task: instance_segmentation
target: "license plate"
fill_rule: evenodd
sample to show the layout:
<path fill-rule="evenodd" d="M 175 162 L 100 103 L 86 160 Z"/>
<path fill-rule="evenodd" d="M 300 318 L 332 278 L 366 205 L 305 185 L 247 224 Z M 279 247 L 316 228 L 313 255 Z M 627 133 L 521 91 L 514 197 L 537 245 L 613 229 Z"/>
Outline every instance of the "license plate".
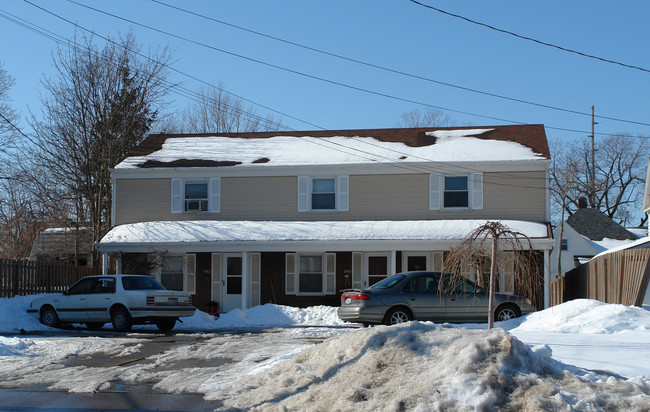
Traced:
<path fill-rule="evenodd" d="M 178 298 L 168 298 L 168 304 L 171 305 L 177 305 L 178 303 Z"/>
<path fill-rule="evenodd" d="M 346 297 L 345 302 L 344 300 L 345 304 L 349 304 L 351 303 L 351 299 L 350 297 Z"/>

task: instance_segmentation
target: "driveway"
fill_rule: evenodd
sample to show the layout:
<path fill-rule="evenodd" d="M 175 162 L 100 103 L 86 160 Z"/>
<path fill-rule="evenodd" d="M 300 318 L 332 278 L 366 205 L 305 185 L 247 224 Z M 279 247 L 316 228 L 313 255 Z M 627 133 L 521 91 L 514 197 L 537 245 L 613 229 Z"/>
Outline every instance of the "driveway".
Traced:
<path fill-rule="evenodd" d="M 20 356 L 5 356 L 0 367 L 0 406 L 7 408 L 78 408 L 124 410 L 128 409 L 163 410 L 213 410 L 220 405 L 219 399 L 207 400 L 202 396 L 221 387 L 226 388 L 239 377 L 267 367 L 333 335 L 344 331 L 339 328 L 301 328 L 299 332 L 295 329 L 249 330 L 234 330 L 215 333 L 189 333 L 161 334 L 142 331 L 125 335 L 106 331 L 92 333 L 73 330 L 61 333 L 40 333 L 36 335 L 20 335 L 14 339 L 21 344 Z"/>

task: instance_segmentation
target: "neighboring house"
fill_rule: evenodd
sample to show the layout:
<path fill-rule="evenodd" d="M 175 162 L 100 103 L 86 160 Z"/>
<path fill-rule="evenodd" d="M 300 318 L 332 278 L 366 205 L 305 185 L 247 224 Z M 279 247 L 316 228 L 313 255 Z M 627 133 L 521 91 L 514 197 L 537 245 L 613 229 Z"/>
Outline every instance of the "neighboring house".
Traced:
<path fill-rule="evenodd" d="M 531 238 L 533 248 L 544 263 L 539 274 L 545 278 L 544 300 L 538 306 L 549 306 L 550 254 L 553 244 L 550 231 L 549 150 L 543 125 L 516 125 L 508 126 L 251 133 L 202 135 L 151 135 L 112 171 L 113 191 L 113 229 L 97 244 L 107 273 L 110 259 L 117 260 L 117 273 L 138 271 L 156 276 L 166 287 L 194 292 L 196 306 L 202 310 L 209 300 L 219 302 L 221 311 L 249 307 L 269 302 L 291 306 L 338 305 L 342 288 L 363 288 L 399 271 L 440 269 L 444 254 L 475 228 L 490 220 L 498 220 Z M 502 269 L 498 282 L 498 289 L 509 294 L 517 290 L 511 271 Z M 475 278 L 472 268 L 466 275 Z"/>
<path fill-rule="evenodd" d="M 556 243 L 551 255 L 551 272 L 553 278 L 567 272 L 581 264 L 585 263 L 595 256 L 609 249 L 615 248 L 629 244 L 637 240 L 639 237 L 613 221 L 597 209 L 586 207 L 586 200 L 581 199 L 578 210 L 567 219 L 562 226 L 554 227 L 553 234 Z"/>
<path fill-rule="evenodd" d="M 89 266 L 92 260 L 93 242 L 92 232 L 90 228 L 50 228 L 39 232 L 36 237 L 29 257 L 29 261 L 44 263 L 62 263 L 81 266 Z"/>

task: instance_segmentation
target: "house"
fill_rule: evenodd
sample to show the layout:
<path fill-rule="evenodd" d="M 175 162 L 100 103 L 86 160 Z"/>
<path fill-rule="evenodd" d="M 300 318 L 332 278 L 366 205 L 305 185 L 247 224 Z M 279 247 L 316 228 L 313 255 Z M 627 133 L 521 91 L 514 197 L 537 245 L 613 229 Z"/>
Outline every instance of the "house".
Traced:
<path fill-rule="evenodd" d="M 40 231 L 37 235 L 34 241 L 28 261 L 43 263 L 64 263 L 73 265 L 84 266 L 90 265 L 92 261 L 93 241 L 92 229 L 85 227 L 78 228 L 64 227 L 50 228 Z"/>
<path fill-rule="evenodd" d="M 569 271 L 579 265 L 588 261 L 595 256 L 607 250 L 631 243 L 637 240 L 638 236 L 613 221 L 597 209 L 587 207 L 586 199 L 581 198 L 578 203 L 579 209 L 562 224 L 554 228 L 553 235 L 556 243 L 551 255 L 551 268 L 552 278 L 555 278 L 561 274 Z"/>
<path fill-rule="evenodd" d="M 544 277 L 544 296 L 537 298 L 538 307 L 549 306 L 549 255 L 553 245 L 550 227 L 549 150 L 543 125 L 513 125 L 509 126 L 266 132 L 262 133 L 150 135 L 111 171 L 113 190 L 112 221 L 114 226 L 96 246 L 103 256 L 104 272 L 115 262 L 117 273 L 151 273 L 170 289 L 185 290 L 195 294 L 195 305 L 201 309 L 211 300 L 219 303 L 221 312 L 270 302 L 290 306 L 338 305 L 341 289 L 366 287 L 398 271 L 440 269 L 445 253 L 476 227 L 495 219 L 530 237 L 534 251 L 544 263 L 539 275 Z M 511 269 L 501 268 L 498 289 L 508 294 L 516 291 Z M 476 279 L 476 269 L 470 267 L 465 275 Z"/>

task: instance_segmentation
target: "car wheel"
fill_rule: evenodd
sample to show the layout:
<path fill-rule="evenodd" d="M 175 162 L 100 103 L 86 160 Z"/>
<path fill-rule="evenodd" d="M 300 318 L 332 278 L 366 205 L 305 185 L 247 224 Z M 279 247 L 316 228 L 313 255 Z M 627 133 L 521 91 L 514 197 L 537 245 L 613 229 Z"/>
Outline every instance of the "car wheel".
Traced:
<path fill-rule="evenodd" d="M 389 325 L 393 325 L 406 322 L 413 320 L 413 316 L 408 309 L 398 307 L 397 308 L 393 308 L 386 313 L 384 320 L 384 324 Z"/>
<path fill-rule="evenodd" d="M 56 312 L 52 307 L 49 306 L 42 309 L 40 315 L 40 319 L 41 323 L 47 326 L 52 327 L 59 327 L 60 323 L 58 316 Z"/>
<path fill-rule="evenodd" d="M 130 315 L 126 309 L 122 307 L 119 307 L 111 312 L 111 319 L 114 329 L 121 332 L 126 332 L 130 330 L 132 325 L 132 320 Z"/>
<path fill-rule="evenodd" d="M 518 317 L 522 314 L 518 307 L 514 305 L 509 304 L 501 306 L 496 310 L 495 315 L 495 321 L 503 321 L 513 319 Z"/>
<path fill-rule="evenodd" d="M 101 329 L 105 324 L 106 323 L 100 322 L 87 322 L 86 325 L 89 329 Z"/>
<path fill-rule="evenodd" d="M 172 318 L 170 319 L 164 319 L 158 320 L 157 319 L 156 324 L 159 330 L 163 331 L 167 331 L 171 330 L 175 326 L 176 320 L 177 319 Z"/>

